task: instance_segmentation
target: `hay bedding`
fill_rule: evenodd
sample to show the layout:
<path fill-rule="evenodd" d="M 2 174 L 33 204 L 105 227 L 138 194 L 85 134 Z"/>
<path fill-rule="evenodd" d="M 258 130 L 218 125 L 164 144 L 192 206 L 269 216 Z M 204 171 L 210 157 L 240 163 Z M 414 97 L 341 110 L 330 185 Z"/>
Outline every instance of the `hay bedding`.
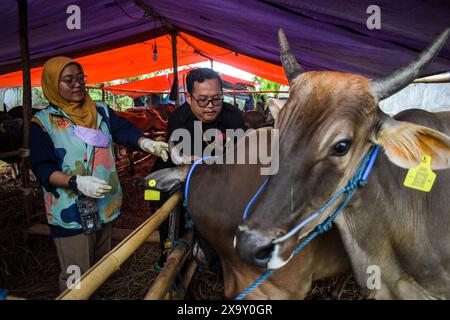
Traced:
<path fill-rule="evenodd" d="M 29 299 L 53 299 L 59 294 L 58 283 L 59 265 L 55 247 L 50 237 L 28 235 L 24 231 L 27 227 L 25 223 L 23 202 L 20 190 L 20 182 L 12 179 L 9 166 L 0 163 L 0 288 L 8 288 L 12 295 Z M 95 299 L 142 299 L 148 289 L 157 275 L 151 266 L 159 259 L 159 244 L 145 244 L 123 264 L 120 270 L 112 275 L 99 289 L 95 295 Z M 134 188 L 134 181 L 148 175 L 155 159 L 151 158 L 136 165 L 136 174 L 132 176 L 126 172 L 120 172 L 124 195 L 123 213 L 116 223 L 115 227 L 130 229 L 136 228 L 151 215 L 147 202 L 143 200 L 143 191 Z M 224 299 L 223 292 L 223 285 L 221 275 L 205 270 L 195 274 L 186 295 L 185 299 L 192 300 L 203 300 Z M 335 284 L 334 279 L 315 282 L 307 298 L 312 299 L 318 299 L 328 297 Z M 35 188 L 36 212 L 32 218 L 33 222 L 45 223 L 44 207 L 40 189 L 34 181 Z M 346 286 L 342 299 L 359 299 L 357 287 L 353 281 Z"/>

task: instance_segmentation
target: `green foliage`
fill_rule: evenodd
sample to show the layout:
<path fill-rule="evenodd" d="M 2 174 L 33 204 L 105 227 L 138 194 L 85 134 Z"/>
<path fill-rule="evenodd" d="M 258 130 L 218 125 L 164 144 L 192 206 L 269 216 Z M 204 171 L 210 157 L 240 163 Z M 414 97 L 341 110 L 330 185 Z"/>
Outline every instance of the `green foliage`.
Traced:
<path fill-rule="evenodd" d="M 260 86 L 258 90 L 263 91 L 268 90 L 279 91 L 281 87 L 281 84 L 276 83 L 256 76 L 252 78 L 252 81 L 259 84 Z M 278 98 L 278 93 L 269 93 L 271 94 L 265 93 L 254 94 L 255 109 L 256 108 L 256 104 L 262 95 L 265 99 L 266 102 L 269 96 L 270 97 Z"/>
<path fill-rule="evenodd" d="M 43 94 L 42 89 L 41 87 L 32 87 L 32 105 L 33 107 L 38 106 L 46 106 L 48 105 L 48 101 L 45 98 Z"/>

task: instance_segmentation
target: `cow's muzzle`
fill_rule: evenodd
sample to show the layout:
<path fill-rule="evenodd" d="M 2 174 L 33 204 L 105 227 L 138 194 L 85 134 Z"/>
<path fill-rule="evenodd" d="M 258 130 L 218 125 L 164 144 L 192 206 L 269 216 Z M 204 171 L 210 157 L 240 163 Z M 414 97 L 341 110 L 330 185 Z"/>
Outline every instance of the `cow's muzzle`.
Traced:
<path fill-rule="evenodd" d="M 248 230 L 245 226 L 241 225 L 239 228 L 234 240 L 234 245 L 237 252 L 240 257 L 245 261 L 253 265 L 264 268 L 268 268 L 268 264 L 272 257 L 272 254 L 274 250 L 273 238 L 267 237 L 255 231 Z"/>

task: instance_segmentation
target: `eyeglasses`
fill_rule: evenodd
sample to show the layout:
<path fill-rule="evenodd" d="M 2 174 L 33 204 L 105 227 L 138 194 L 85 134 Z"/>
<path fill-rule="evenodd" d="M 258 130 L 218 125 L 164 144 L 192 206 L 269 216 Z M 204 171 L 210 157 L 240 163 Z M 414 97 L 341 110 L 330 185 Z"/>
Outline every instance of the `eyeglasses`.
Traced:
<path fill-rule="evenodd" d="M 68 76 L 61 79 L 59 80 L 62 82 L 66 83 L 68 86 L 72 87 L 76 86 L 75 85 L 77 81 L 80 85 L 84 85 L 87 81 L 87 76 L 83 74 L 81 74 L 75 77 Z"/>
<path fill-rule="evenodd" d="M 208 106 L 210 102 L 211 102 L 213 106 L 221 106 L 224 99 L 223 97 L 211 99 L 198 99 L 193 96 L 191 97 L 198 102 L 198 106 L 203 108 Z"/>

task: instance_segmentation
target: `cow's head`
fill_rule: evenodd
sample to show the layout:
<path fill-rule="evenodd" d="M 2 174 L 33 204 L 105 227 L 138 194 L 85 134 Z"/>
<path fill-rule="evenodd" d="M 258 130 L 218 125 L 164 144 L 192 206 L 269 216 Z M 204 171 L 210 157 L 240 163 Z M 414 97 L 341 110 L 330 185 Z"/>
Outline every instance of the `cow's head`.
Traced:
<path fill-rule="evenodd" d="M 279 31 L 281 61 L 291 88 L 289 99 L 276 117 L 275 128 L 280 129 L 279 150 L 279 172 L 270 178 L 265 188 L 253 205 L 246 220 L 241 223 L 236 234 L 235 245 L 238 253 L 243 259 L 262 267 L 279 268 L 287 262 L 296 243 L 333 212 L 340 201 L 307 225 L 294 236 L 283 242 L 274 244 L 273 240 L 280 237 L 321 208 L 329 199 L 341 189 L 354 174 L 362 159 L 372 145 L 376 144 L 381 145 L 390 161 L 403 168 L 410 168 L 418 165 L 423 155 L 427 154 L 432 156 L 432 169 L 441 169 L 450 167 L 450 137 L 432 129 L 407 122 L 397 121 L 382 112 L 378 106 L 378 101 L 388 97 L 411 83 L 440 50 L 449 35 L 448 28 L 411 64 L 382 79 L 372 80 L 360 75 L 336 72 L 304 72 L 292 54 L 283 31 Z"/>

